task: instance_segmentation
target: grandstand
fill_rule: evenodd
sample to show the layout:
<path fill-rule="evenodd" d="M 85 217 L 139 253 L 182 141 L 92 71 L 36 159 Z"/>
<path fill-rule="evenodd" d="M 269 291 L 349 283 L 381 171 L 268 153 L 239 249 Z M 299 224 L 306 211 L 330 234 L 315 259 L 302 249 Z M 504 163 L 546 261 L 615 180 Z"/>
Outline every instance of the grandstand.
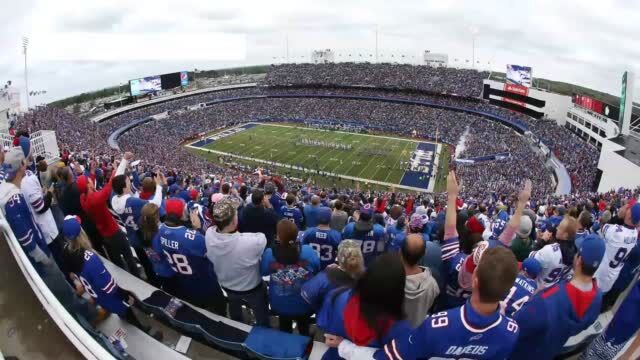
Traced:
<path fill-rule="evenodd" d="M 510 233 L 534 251 L 545 247 L 542 234 L 556 231 L 563 216 L 581 218 L 586 211 L 591 222 L 580 230 L 605 235 L 606 222 L 627 221 L 616 212 L 638 198 L 638 164 L 626 174 L 603 163 L 627 156 L 611 143 L 632 147 L 630 138 L 616 140 L 618 124 L 601 120 L 596 128 L 595 116 L 561 95 L 541 95 L 532 89 L 528 96 L 544 99 L 540 119 L 499 107 L 480 97 L 485 88 L 501 86 L 488 80 L 489 74 L 473 70 L 396 64 L 325 63 L 321 64 L 283 64 L 270 67 L 267 75 L 214 82 L 200 81 L 213 86 L 127 105 L 83 120 L 65 110 L 48 106 L 21 115 L 14 127 L 18 135 L 31 131 L 31 144 L 52 166 L 49 171 L 59 180 L 58 215 L 70 215 L 64 207 L 68 186 L 78 193 L 74 201 L 80 203 L 79 177 L 92 177 L 98 190 L 111 187 L 110 179 L 124 162 L 129 185 L 140 198 L 153 195 L 158 186 L 164 222 L 176 198 L 196 214 L 184 223 L 208 247 L 221 212 L 213 205 L 225 197 L 239 198 L 238 234 L 263 233 L 269 247 L 276 248 L 276 226 L 266 222 L 270 215 L 263 213 L 251 221 L 243 220 L 247 209 L 260 208 L 275 217 L 291 219 L 304 242 L 304 231 L 316 225 L 311 209 L 316 201 L 326 207 L 344 206 L 349 222 L 369 221 L 372 235 L 380 225 L 382 233 L 375 246 L 366 245 L 372 239 L 358 239 L 357 246 L 365 257 L 375 247 L 376 256 L 396 251 L 394 227 L 407 223 L 402 233 L 424 234 L 426 254 L 439 253 L 437 266 L 421 255 L 421 264 L 430 269 L 441 295 L 432 305 L 442 310 L 449 308 L 446 298 L 453 292 L 464 304 L 471 291 L 458 283 L 458 277 L 481 252 L 477 249 L 505 242 L 495 230 L 516 219 L 520 233 L 521 217 L 532 218 L 526 235 Z M 156 268 L 144 263 L 145 251 L 158 251 L 132 239 L 142 225 L 117 212 L 114 200 L 109 200 L 109 210 L 124 229 L 144 275 L 137 277 L 115 262 L 109 249 L 103 251 L 93 244 L 113 282 L 135 295 L 135 315 L 154 328 L 162 329 L 166 337 L 159 339 L 124 316 L 109 315 L 95 327 L 84 313 L 68 312 L 68 303 L 39 276 L 37 262 L 22 250 L 11 224 L 2 217 L 0 227 L 24 273 L 58 326 L 85 357 L 98 359 L 117 358 L 208 358 L 319 359 L 329 351 L 321 334 L 328 331 L 315 308 L 311 335 L 303 334 L 299 317 L 294 334 L 259 327 L 258 311 L 245 299 L 241 319 L 196 302 L 153 280 L 158 274 Z M 584 332 L 575 333 L 555 355 L 565 359 L 585 350 L 609 322 L 625 296 L 614 296 Z M 280 329 L 287 318 L 273 301 L 276 276 L 263 268 L 273 323 Z M 460 242 L 445 237 L 445 204 L 458 217 Z M 618 295 L 637 281 L 634 255 L 618 261 L 631 269 Z M 218 265 L 212 266 L 228 300 L 248 289 L 230 290 Z M 167 267 L 177 277 L 188 273 L 180 253 Z M 443 265 L 459 254 L 461 259 L 452 278 Z M 299 208 L 304 225 L 283 214 L 293 208 Z M 89 208 L 80 207 L 83 222 L 97 222 Z M 460 189 L 452 189 L 448 170 L 454 170 Z M 246 231 L 258 222 L 266 231 Z M 317 245 L 318 260 L 325 260 L 322 245 Z M 79 280 L 78 287 L 90 293 L 90 285 Z M 185 348 L 181 335 L 194 339 Z M 206 251 L 199 260 L 213 261 Z M 343 240 L 355 238 L 344 229 Z M 247 252 L 225 256 L 234 260 Z M 252 200 L 265 195 L 264 200 L 252 205 Z M 90 238 L 99 232 L 86 228 Z"/>

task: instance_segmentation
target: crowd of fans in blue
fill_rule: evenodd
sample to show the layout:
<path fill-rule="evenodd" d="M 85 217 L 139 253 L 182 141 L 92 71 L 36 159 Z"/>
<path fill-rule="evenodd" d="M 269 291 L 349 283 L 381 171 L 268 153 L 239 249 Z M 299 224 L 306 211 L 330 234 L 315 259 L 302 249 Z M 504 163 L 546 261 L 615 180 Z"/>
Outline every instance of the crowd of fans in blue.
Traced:
<path fill-rule="evenodd" d="M 118 285 L 96 253 L 173 296 L 232 319 L 268 327 L 274 314 L 281 330 L 316 336 L 323 332 L 329 349 L 323 357 L 354 359 L 478 358 L 551 359 L 559 354 L 568 338 L 588 328 L 632 282 L 640 262 L 637 240 L 640 218 L 639 189 L 618 189 L 605 193 L 592 192 L 597 150 L 549 120 L 535 120 L 498 109 L 474 99 L 439 95 L 435 92 L 476 97 L 485 75 L 474 71 L 397 65 L 334 64 L 330 65 L 282 65 L 272 68 L 261 87 L 213 92 L 135 110 L 97 124 L 49 106 L 28 112 L 15 124 L 15 146 L 1 153 L 0 206 L 21 245 L 57 297 L 72 311 L 97 319 L 111 312 L 157 337 L 161 336 L 130 311 L 138 299 Z M 206 162 L 180 147 L 184 139 L 205 130 L 229 126 L 257 119 L 349 120 L 383 127 L 387 133 L 438 139 L 455 147 L 467 132 L 462 158 L 509 151 L 509 160 L 459 166 L 448 174 L 446 193 L 434 194 L 326 188 L 272 174 L 266 169 L 231 168 Z M 312 94 L 353 94 L 418 99 L 493 113 L 523 123 L 558 155 L 573 175 L 573 194 L 556 196 L 545 162 L 513 130 L 478 116 L 446 110 L 371 101 L 312 98 L 272 98 L 223 103 L 195 111 L 179 111 L 126 132 L 120 140 L 121 153 L 107 147 L 106 138 L 114 130 L 131 121 L 157 113 L 217 99 L 264 93 L 296 93 Z M 61 162 L 52 165 L 33 156 L 28 133 L 41 129 L 55 130 L 61 147 Z M 602 339 L 593 342 L 588 354 L 611 353 Z M 350 85 L 367 85 L 387 90 L 344 88 Z M 84 303 L 77 295 L 88 293 L 92 303 Z M 243 305 L 252 311 L 248 320 L 242 312 Z"/>

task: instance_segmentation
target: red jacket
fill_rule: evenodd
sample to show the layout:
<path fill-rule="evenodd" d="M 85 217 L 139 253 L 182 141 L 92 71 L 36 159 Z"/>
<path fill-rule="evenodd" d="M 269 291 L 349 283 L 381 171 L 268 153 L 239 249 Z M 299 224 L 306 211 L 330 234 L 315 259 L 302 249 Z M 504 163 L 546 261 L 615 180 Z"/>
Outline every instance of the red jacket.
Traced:
<path fill-rule="evenodd" d="M 95 191 L 89 194 L 80 194 L 80 203 L 83 210 L 95 224 L 99 233 L 103 237 L 110 237 L 117 233 L 120 229 L 108 208 L 107 203 L 109 201 L 112 190 L 111 178 L 108 183 L 99 191 Z"/>

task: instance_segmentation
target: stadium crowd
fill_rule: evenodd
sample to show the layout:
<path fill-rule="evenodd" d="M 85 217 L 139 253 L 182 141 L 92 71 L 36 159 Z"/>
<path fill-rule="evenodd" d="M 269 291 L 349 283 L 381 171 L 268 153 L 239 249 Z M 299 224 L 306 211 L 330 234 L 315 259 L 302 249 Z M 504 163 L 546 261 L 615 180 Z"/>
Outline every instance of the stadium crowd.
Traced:
<path fill-rule="evenodd" d="M 560 354 L 567 339 L 588 328 L 633 281 L 640 262 L 637 240 L 640 217 L 639 189 L 621 189 L 600 194 L 591 192 L 595 151 L 565 130 L 543 120 L 518 119 L 554 149 L 575 175 L 574 194 L 554 197 L 548 170 L 519 134 L 478 116 L 433 108 L 367 101 L 309 98 L 266 98 L 231 102 L 170 116 L 129 130 L 118 142 L 124 153 L 108 148 L 105 139 L 112 130 L 136 118 L 176 108 L 159 104 L 97 124 L 80 120 L 61 110 L 45 106 L 22 117 L 14 146 L 0 155 L 0 207 L 26 253 L 45 281 L 69 311 L 96 321 L 111 312 L 156 337 L 161 337 L 131 310 L 140 300 L 118 285 L 96 253 L 180 300 L 239 321 L 268 327 L 274 315 L 280 330 L 308 335 L 323 336 L 329 348 L 324 359 L 407 359 L 460 356 L 479 358 L 551 359 Z M 263 169 L 219 166 L 205 161 L 179 146 L 184 139 L 207 129 L 226 127 L 254 120 L 345 119 L 378 125 L 390 133 L 434 139 L 456 145 L 466 131 L 464 158 L 510 151 L 507 160 L 458 165 L 447 177 L 446 193 L 431 195 L 349 189 L 328 189 L 266 173 Z M 266 85 L 328 85 L 359 84 L 358 78 L 376 86 L 464 93 L 453 82 L 478 82 L 464 72 L 443 76 L 401 66 L 392 70 L 403 82 L 393 83 L 372 71 L 344 80 L 301 67 L 278 66 L 266 76 Z M 34 157 L 27 134 L 40 129 L 55 129 L 60 143 L 61 162 L 49 165 Z M 638 328 L 638 323 L 611 326 L 636 327 L 625 339 L 604 333 L 588 347 L 589 358 L 610 358 L 611 351 L 619 351 Z M 428 100 L 516 117 L 473 100 L 415 95 Z M 430 82 L 405 85 L 418 71 Z M 77 296 L 86 292 L 93 300 L 88 304 Z M 242 305 L 252 310 L 249 318 L 242 312 Z M 202 99 L 225 98 L 222 92 Z M 308 89 L 313 92 L 346 90 Z M 180 108 L 192 102 L 181 99 Z"/>

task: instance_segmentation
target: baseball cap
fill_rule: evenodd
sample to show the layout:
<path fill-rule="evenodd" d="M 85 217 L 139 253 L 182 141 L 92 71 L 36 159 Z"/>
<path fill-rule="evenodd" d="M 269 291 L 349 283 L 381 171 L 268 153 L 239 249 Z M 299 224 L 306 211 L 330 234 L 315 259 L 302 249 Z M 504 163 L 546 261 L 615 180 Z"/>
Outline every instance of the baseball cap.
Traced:
<path fill-rule="evenodd" d="M 527 272 L 527 274 L 533 278 L 535 278 L 538 276 L 542 269 L 541 265 L 537 259 L 530 257 L 525 259 L 522 263 L 522 269 Z"/>
<path fill-rule="evenodd" d="M 321 224 L 325 225 L 330 223 L 332 213 L 330 208 L 326 207 L 320 207 L 317 214 L 317 220 L 319 224 Z"/>
<path fill-rule="evenodd" d="M 20 148 L 14 147 L 8 152 L 5 156 L 4 164 L 7 175 L 6 180 L 10 181 L 14 179 L 18 172 L 25 164 L 26 159 L 23 152 Z"/>
<path fill-rule="evenodd" d="M 583 238 L 583 239 L 579 245 L 577 245 L 578 250 L 578 254 L 582 257 L 584 263 L 589 266 L 593 268 L 598 268 L 604 256 L 606 247 L 603 240 L 599 236 L 594 234 L 590 234 Z"/>
<path fill-rule="evenodd" d="M 212 213 L 213 220 L 216 222 L 225 222 L 233 218 L 236 214 L 239 203 L 234 197 L 230 196 L 226 196 L 219 201 L 215 203 Z"/>
<path fill-rule="evenodd" d="M 529 236 L 531 232 L 533 225 L 531 218 L 525 215 L 523 215 L 522 217 L 521 215 L 521 220 L 519 228 L 516 232 L 519 237 L 525 238 Z"/>
<path fill-rule="evenodd" d="M 178 198 L 170 198 L 165 201 L 165 209 L 167 216 L 173 215 L 179 218 L 182 218 L 184 211 L 185 207 L 185 203 L 182 199 Z"/>
<path fill-rule="evenodd" d="M 640 222 L 640 203 L 636 203 L 632 206 L 631 207 L 631 213 L 632 221 L 634 225 L 638 225 Z"/>
<path fill-rule="evenodd" d="M 72 215 L 68 215 L 64 218 L 62 231 L 65 238 L 74 239 L 80 235 L 81 231 L 81 222 L 78 216 Z"/>

